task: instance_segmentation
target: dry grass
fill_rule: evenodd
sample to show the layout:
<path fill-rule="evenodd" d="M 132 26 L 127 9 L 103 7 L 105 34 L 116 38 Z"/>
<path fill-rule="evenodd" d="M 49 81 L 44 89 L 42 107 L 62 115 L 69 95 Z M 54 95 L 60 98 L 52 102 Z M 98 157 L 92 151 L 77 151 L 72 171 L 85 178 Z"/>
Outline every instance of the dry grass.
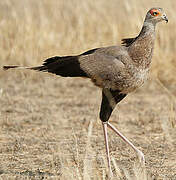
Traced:
<path fill-rule="evenodd" d="M 146 11 L 153 6 L 159 6 L 164 8 L 169 19 L 169 24 L 159 24 L 157 28 L 157 37 L 153 59 L 151 79 L 145 86 L 129 96 L 121 103 L 113 114 L 111 121 L 128 137 L 143 151 L 146 157 L 146 168 L 141 167 L 133 151 L 128 147 L 113 133 L 109 133 L 112 162 L 115 179 L 141 180 L 145 179 L 166 180 L 176 180 L 176 145 L 175 141 L 176 135 L 175 129 L 176 117 L 175 110 L 176 96 L 176 62 L 175 58 L 176 40 L 176 16 L 175 11 L 176 1 L 135 0 L 131 1 L 109 0 L 111 1 L 101 0 L 96 1 L 90 0 L 83 1 L 79 0 L 54 0 L 50 1 L 46 0 L 5 0 L 0 2 L 0 66 L 7 64 L 34 65 L 40 64 L 43 59 L 55 55 L 77 54 L 91 48 L 118 44 L 122 38 L 136 36 L 141 28 Z M 103 134 L 98 116 L 101 92 L 87 80 L 70 78 L 66 79 L 50 75 L 31 72 L 4 72 L 0 70 L 0 179 L 40 179 L 44 178 L 59 179 L 106 179 L 106 161 Z"/>

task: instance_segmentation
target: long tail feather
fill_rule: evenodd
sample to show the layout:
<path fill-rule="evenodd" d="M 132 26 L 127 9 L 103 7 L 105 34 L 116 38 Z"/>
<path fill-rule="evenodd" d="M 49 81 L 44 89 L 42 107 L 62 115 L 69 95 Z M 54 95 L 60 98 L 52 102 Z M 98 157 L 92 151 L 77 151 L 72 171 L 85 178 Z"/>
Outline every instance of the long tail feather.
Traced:
<path fill-rule="evenodd" d="M 19 69 L 27 69 L 39 71 L 52 73 L 58 75 L 65 77 L 88 77 L 86 73 L 81 69 L 79 61 L 78 56 L 66 56 L 62 57 L 57 56 L 46 59 L 41 66 L 31 67 L 26 67 L 13 65 L 7 66 L 3 66 L 3 69 L 6 70 L 14 68 Z"/>
<path fill-rule="evenodd" d="M 16 69 L 27 69 L 41 71 L 47 71 L 47 70 L 46 66 L 40 65 L 42 66 L 31 67 L 27 67 L 21 66 L 14 65 L 10 66 L 3 66 L 3 70 Z"/>

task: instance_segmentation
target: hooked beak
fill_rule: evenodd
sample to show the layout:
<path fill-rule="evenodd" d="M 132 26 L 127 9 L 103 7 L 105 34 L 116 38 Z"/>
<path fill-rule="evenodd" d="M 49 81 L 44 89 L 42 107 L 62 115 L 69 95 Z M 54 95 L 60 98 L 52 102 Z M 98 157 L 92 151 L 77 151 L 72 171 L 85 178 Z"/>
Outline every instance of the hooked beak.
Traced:
<path fill-rule="evenodd" d="M 167 22 L 165 23 L 168 23 L 168 19 L 166 15 L 167 14 L 164 14 L 160 17 L 163 17 L 161 18 Z"/>

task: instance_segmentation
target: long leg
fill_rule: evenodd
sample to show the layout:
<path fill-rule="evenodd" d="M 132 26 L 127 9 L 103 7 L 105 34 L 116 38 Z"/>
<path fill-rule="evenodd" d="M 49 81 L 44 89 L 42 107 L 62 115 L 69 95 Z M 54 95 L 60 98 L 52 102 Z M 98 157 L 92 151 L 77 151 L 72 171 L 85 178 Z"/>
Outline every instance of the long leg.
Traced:
<path fill-rule="evenodd" d="M 109 171 L 109 176 L 112 176 L 112 172 L 110 160 L 109 145 L 108 141 L 107 126 L 107 122 L 102 122 L 104 135 L 105 143 L 107 158 L 108 165 Z"/>
<path fill-rule="evenodd" d="M 140 162 L 145 163 L 145 161 L 144 154 L 137 148 L 123 135 L 114 127 L 111 123 L 107 122 L 108 127 L 109 127 L 120 137 L 128 144 L 133 148 L 138 155 L 139 157 Z"/>
<path fill-rule="evenodd" d="M 113 91 L 106 89 L 105 88 L 102 92 L 102 100 L 100 112 L 100 118 L 102 122 L 104 135 L 106 151 L 107 158 L 109 171 L 109 176 L 112 176 L 112 172 L 110 160 L 109 148 L 108 139 L 107 129 L 108 125 L 108 121 L 111 114 L 117 103 L 123 99 L 126 95 L 127 94 L 120 94 L 119 91 Z"/>

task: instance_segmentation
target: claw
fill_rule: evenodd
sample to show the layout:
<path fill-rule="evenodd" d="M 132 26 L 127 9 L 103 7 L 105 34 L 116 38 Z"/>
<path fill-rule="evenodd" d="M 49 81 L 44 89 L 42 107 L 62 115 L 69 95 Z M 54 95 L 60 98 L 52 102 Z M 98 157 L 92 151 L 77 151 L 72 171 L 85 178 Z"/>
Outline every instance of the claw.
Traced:
<path fill-rule="evenodd" d="M 139 159 L 140 163 L 144 164 L 145 166 L 145 157 L 142 151 L 138 150 L 137 152 Z"/>
<path fill-rule="evenodd" d="M 113 178 L 113 174 L 112 170 L 109 170 L 108 175 L 108 179 L 111 180 L 109 179 Z"/>

